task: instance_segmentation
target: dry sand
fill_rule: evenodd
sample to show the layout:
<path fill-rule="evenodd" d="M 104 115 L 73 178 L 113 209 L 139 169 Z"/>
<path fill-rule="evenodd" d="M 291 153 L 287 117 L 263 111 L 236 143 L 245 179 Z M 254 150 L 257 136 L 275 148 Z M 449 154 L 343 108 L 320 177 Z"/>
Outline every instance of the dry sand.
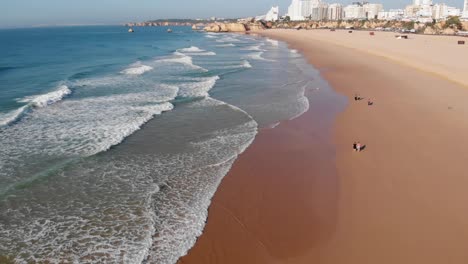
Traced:
<path fill-rule="evenodd" d="M 459 62 L 467 58 L 468 45 L 463 51 L 456 43 L 457 38 L 413 36 L 413 40 L 396 40 L 388 34 L 377 33 L 377 37 L 371 37 L 365 32 L 354 33 L 319 31 L 268 30 L 261 34 L 285 41 L 303 53 L 337 92 L 349 97 L 349 106 L 333 122 L 330 130 L 330 121 L 340 109 L 342 100 L 328 93 L 309 94 L 312 109 L 298 119 L 283 123 L 275 129 L 261 131 L 252 146 L 240 157 L 224 180 L 214 198 L 205 231 L 195 246 L 179 263 L 331 263 L 340 264 L 385 263 L 468 264 L 468 116 L 468 88 L 457 83 L 467 83 L 468 63 Z M 359 140 L 368 146 L 363 153 L 355 153 L 350 149 L 354 140 Z M 376 105 L 369 107 L 365 101 L 357 102 L 351 100 L 355 93 L 372 98 Z M 419 59 L 424 53 L 433 54 L 432 59 L 424 61 Z M 416 41 L 427 44 L 422 48 L 415 45 Z M 458 59 L 452 65 L 447 57 Z M 460 75 L 447 74 L 456 72 Z"/>

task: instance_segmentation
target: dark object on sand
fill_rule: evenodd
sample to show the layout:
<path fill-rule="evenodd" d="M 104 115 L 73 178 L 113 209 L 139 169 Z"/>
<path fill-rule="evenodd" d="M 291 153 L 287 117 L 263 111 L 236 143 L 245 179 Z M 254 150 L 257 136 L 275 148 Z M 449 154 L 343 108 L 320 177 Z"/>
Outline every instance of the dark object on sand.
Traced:
<path fill-rule="evenodd" d="M 374 104 L 375 103 L 369 100 L 368 101 L 368 106 L 373 106 Z"/>
<path fill-rule="evenodd" d="M 370 32 L 369 34 L 370 36 L 374 36 L 375 34 L 375 32 Z"/>
<path fill-rule="evenodd" d="M 348 33 L 352 33 L 354 32 L 350 30 L 349 32 L 348 30 Z"/>
<path fill-rule="evenodd" d="M 334 29 L 330 29 L 330 31 L 335 32 L 333 31 L 337 31 Z"/>
<path fill-rule="evenodd" d="M 357 101 L 359 101 L 363 99 L 365 99 L 361 97 L 361 96 L 357 94 L 354 96 L 354 100 Z"/>
<path fill-rule="evenodd" d="M 353 150 L 356 151 L 357 149 L 357 144 L 355 141 L 353 144 Z"/>
<path fill-rule="evenodd" d="M 465 41 L 458 41 L 458 45 L 465 45 Z"/>

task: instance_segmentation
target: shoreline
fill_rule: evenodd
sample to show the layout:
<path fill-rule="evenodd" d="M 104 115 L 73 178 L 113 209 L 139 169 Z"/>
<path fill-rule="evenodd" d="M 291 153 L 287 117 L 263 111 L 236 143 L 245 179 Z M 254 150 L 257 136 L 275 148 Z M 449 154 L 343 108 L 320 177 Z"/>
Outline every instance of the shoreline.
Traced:
<path fill-rule="evenodd" d="M 463 224 L 468 216 L 468 200 L 464 188 L 468 185 L 463 158 L 468 156 L 468 144 L 462 140 L 468 129 L 468 123 L 465 119 L 468 108 L 465 103 L 468 98 L 468 90 L 455 83 L 426 72 L 363 51 L 341 46 L 325 41 L 318 41 L 306 31 L 267 30 L 258 34 L 287 42 L 291 49 L 298 49 L 330 84 L 335 91 L 350 98 L 356 93 L 371 97 L 377 104 L 371 108 L 366 104 L 351 101 L 348 107 L 330 124 L 333 130 L 327 131 L 316 126 L 323 118 L 309 120 L 314 103 L 307 113 L 295 120 L 281 123 L 277 128 L 261 132 L 247 151 L 241 155 L 221 184 L 212 201 L 205 230 L 187 256 L 181 258 L 178 263 L 420 263 L 464 263 L 468 255 L 463 245 L 468 241 L 468 228 Z M 297 136 L 315 129 L 318 133 L 331 138 L 331 149 L 336 149 L 336 162 L 322 154 L 317 144 L 307 149 L 311 134 L 303 138 Z M 331 162 L 336 166 L 336 175 L 327 178 L 335 184 L 324 184 L 310 179 L 326 171 L 321 169 Z M 316 159 L 306 160 L 308 169 L 297 170 L 291 150 Z M 352 153 L 351 145 L 356 139 L 369 146 L 363 153 Z M 434 57 L 452 56 L 451 50 L 439 51 L 440 47 L 425 47 L 439 53 Z M 425 65 L 437 72 L 437 65 Z M 276 160 L 278 153 L 283 153 L 283 159 Z M 327 104 L 326 99 L 317 101 Z"/>

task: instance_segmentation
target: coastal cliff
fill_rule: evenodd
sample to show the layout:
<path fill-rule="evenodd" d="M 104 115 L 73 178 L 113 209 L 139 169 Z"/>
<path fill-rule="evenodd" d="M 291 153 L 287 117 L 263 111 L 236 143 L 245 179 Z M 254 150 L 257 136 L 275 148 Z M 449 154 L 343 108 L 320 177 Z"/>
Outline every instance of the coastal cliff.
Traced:
<path fill-rule="evenodd" d="M 203 29 L 207 32 L 243 32 L 252 31 L 263 30 L 265 27 L 260 23 L 212 23 L 208 25 Z"/>
<path fill-rule="evenodd" d="M 455 19 L 451 20 L 429 23 L 408 22 L 400 21 L 360 20 L 338 21 L 306 21 L 298 22 L 286 21 L 268 24 L 266 28 L 301 29 L 322 29 L 327 28 L 332 29 L 381 30 L 386 30 L 391 31 L 400 30 L 409 31 L 415 33 L 435 35 L 454 35 L 461 31 L 468 31 L 468 22 L 464 22 Z"/>

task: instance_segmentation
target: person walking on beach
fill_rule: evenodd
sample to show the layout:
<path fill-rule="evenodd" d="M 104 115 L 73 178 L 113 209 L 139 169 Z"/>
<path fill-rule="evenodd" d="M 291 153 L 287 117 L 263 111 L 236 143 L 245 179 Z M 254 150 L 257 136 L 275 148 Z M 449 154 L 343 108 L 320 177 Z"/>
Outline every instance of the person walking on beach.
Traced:
<path fill-rule="evenodd" d="M 356 151 L 357 151 L 357 144 L 355 141 L 353 144 L 353 150 Z"/>
<path fill-rule="evenodd" d="M 357 142 L 356 147 L 356 151 L 359 152 L 361 151 L 362 146 L 360 142 Z"/>

